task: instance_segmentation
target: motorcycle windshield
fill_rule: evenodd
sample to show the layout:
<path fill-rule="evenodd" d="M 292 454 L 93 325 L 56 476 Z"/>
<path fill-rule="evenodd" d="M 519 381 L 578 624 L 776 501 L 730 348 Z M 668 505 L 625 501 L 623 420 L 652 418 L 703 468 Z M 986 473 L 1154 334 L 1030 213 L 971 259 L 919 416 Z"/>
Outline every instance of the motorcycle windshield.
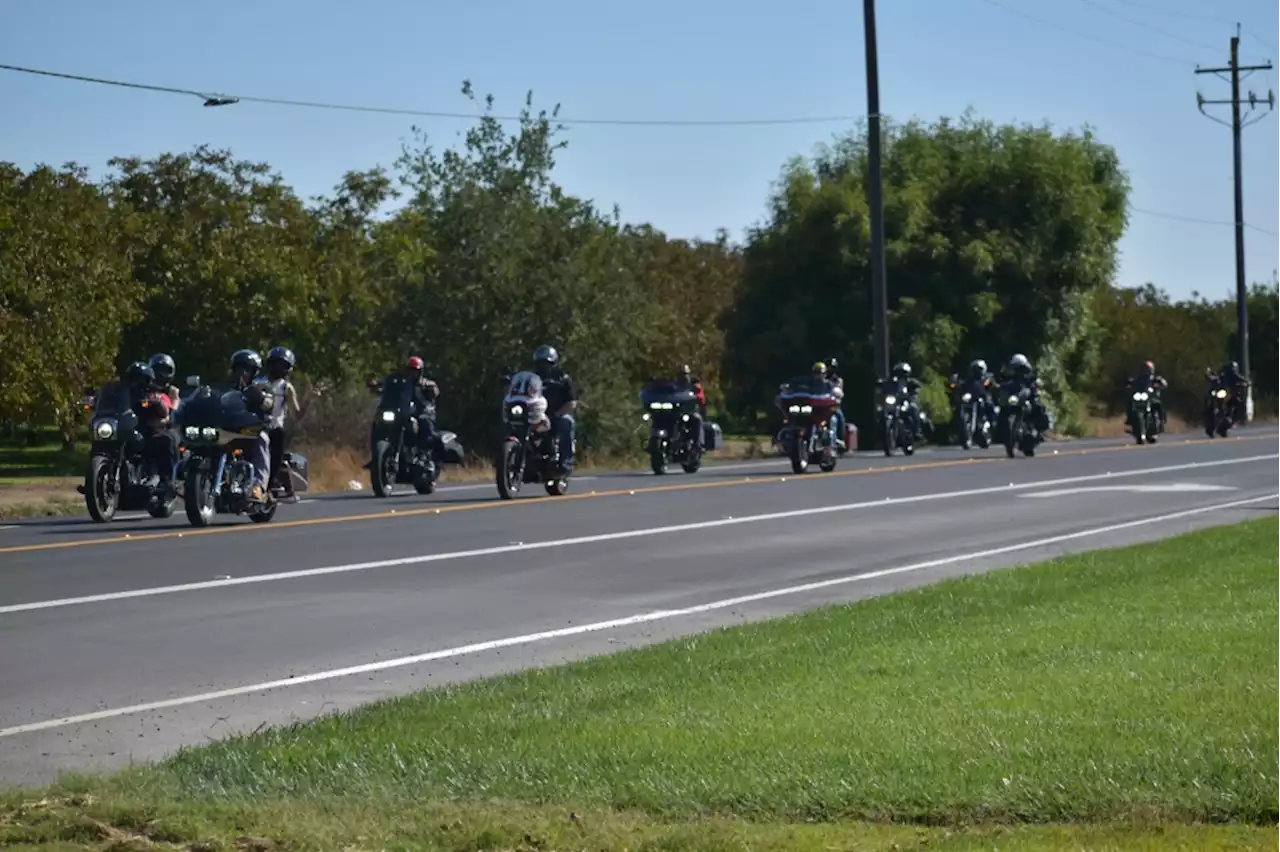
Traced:
<path fill-rule="evenodd" d="M 1152 388 L 1152 382 L 1150 376 L 1139 376 L 1132 380 L 1132 389 L 1135 393 L 1142 392 L 1149 392 Z"/>
<path fill-rule="evenodd" d="M 397 373 L 388 376 L 384 381 L 382 391 L 378 405 L 378 410 L 386 410 L 397 411 L 407 410 L 412 396 L 412 386 L 406 377 Z"/>
<path fill-rule="evenodd" d="M 512 376 L 506 392 L 505 399 L 508 402 L 528 400 L 542 396 L 544 391 L 544 384 L 540 376 L 531 371 L 521 371 Z"/>
<path fill-rule="evenodd" d="M 132 400 L 130 389 L 122 381 L 114 380 L 103 385 L 99 390 L 94 401 L 94 416 L 115 416 L 131 410 L 132 406 Z"/>
<path fill-rule="evenodd" d="M 688 410 L 697 404 L 697 397 L 692 388 L 683 388 L 673 382 L 652 382 L 645 385 L 640 394 L 641 405 L 646 409 L 652 409 L 656 407 L 662 410 Z"/>
<path fill-rule="evenodd" d="M 878 389 L 882 396 L 895 396 L 901 398 L 907 396 L 907 389 L 904 383 L 891 379 L 879 383 Z"/>

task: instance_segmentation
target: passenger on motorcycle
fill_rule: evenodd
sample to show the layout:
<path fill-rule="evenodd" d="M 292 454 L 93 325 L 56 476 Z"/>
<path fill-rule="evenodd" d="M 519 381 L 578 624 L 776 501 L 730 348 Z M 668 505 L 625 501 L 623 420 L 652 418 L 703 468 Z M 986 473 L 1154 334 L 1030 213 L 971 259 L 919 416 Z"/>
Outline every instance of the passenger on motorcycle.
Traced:
<path fill-rule="evenodd" d="M 149 364 L 155 374 L 155 386 L 168 396 L 172 404 L 172 410 L 176 411 L 181 405 L 180 390 L 172 383 L 176 372 L 176 365 L 173 358 L 165 353 L 158 353 L 151 356 Z"/>
<path fill-rule="evenodd" d="M 919 392 L 922 386 L 921 382 L 913 377 L 911 365 L 904 361 L 894 365 L 891 372 L 892 378 L 900 383 L 905 387 L 912 424 L 914 441 L 918 442 L 923 439 L 923 427 L 926 416 L 919 399 Z"/>
<path fill-rule="evenodd" d="M 691 425 L 697 446 L 701 449 L 703 445 L 703 424 L 707 409 L 705 392 L 699 379 L 692 376 L 689 364 L 681 364 L 677 371 L 674 383 L 680 390 L 691 390 L 695 393 L 698 403 L 698 410 L 690 415 Z"/>
<path fill-rule="evenodd" d="M 178 457 L 178 440 L 176 432 L 171 427 L 172 401 L 168 394 L 158 388 L 155 372 L 148 363 L 139 361 L 132 364 L 127 368 L 125 378 L 130 390 L 131 405 L 138 416 L 140 429 L 145 441 L 144 455 L 152 465 L 155 473 L 152 478 L 166 488 L 172 488 L 172 477 Z"/>
<path fill-rule="evenodd" d="M 254 387 L 254 381 L 262 370 L 262 360 L 258 352 L 248 349 L 242 349 L 233 354 L 230 364 L 231 382 L 235 389 L 246 393 L 246 403 L 252 411 L 266 418 L 270 416 L 270 407 L 260 411 L 258 405 L 265 401 L 260 398 L 254 398 L 258 392 Z M 270 471 L 270 456 L 268 432 L 264 429 L 259 435 L 259 440 L 250 442 L 246 448 L 246 458 L 254 467 L 255 483 L 250 494 L 251 499 L 256 502 L 265 501 Z M 261 385 L 259 390 L 266 390 Z"/>
<path fill-rule="evenodd" d="M 418 448 L 434 460 L 436 446 L 436 435 L 435 422 L 436 408 L 435 403 L 439 396 L 440 389 L 437 383 L 425 375 L 425 366 L 422 358 L 416 355 L 409 357 L 404 369 L 404 374 L 409 380 L 413 395 L 414 421 Z"/>
<path fill-rule="evenodd" d="M 322 394 L 325 388 L 321 385 L 313 385 L 306 398 L 300 403 L 289 376 L 296 363 L 296 357 L 292 350 L 283 346 L 277 346 L 269 350 L 266 362 L 267 376 L 258 380 L 271 390 L 273 397 L 273 407 L 268 423 L 267 431 L 270 449 L 270 461 L 271 467 L 269 479 L 275 487 L 282 489 L 286 499 L 294 497 L 291 477 L 280 478 L 285 442 L 284 427 L 287 413 L 291 413 L 295 419 L 302 419 L 314 398 Z"/>
<path fill-rule="evenodd" d="M 1049 431 L 1051 424 L 1047 409 L 1039 395 L 1038 378 L 1029 360 L 1025 355 L 1018 353 L 1011 357 L 1005 371 L 1007 378 L 1004 386 L 1014 394 L 1026 389 L 1029 393 L 1034 427 L 1037 431 L 1037 441 L 1043 441 L 1045 432 Z"/>
<path fill-rule="evenodd" d="M 848 449 L 846 441 L 846 420 L 841 403 L 831 415 L 831 428 L 835 438 L 838 452 L 843 453 Z M 843 378 L 837 373 L 838 363 L 836 358 L 832 357 L 824 364 L 823 377 L 835 388 L 840 388 L 842 398 L 844 388 Z"/>
<path fill-rule="evenodd" d="M 1150 394 L 1149 403 L 1159 419 L 1162 432 L 1167 424 L 1167 418 L 1162 402 L 1161 393 L 1168 385 L 1165 378 L 1157 375 L 1153 361 L 1144 362 L 1137 375 L 1126 380 L 1126 390 L 1132 392 L 1139 390 L 1143 390 Z"/>
<path fill-rule="evenodd" d="M 560 368 L 558 352 L 551 345 L 541 345 L 533 353 L 534 371 L 544 382 L 543 394 L 547 401 L 553 429 L 559 442 L 562 473 L 566 474 L 572 469 L 576 426 L 573 415 L 578 403 L 578 393 L 570 376 Z"/>

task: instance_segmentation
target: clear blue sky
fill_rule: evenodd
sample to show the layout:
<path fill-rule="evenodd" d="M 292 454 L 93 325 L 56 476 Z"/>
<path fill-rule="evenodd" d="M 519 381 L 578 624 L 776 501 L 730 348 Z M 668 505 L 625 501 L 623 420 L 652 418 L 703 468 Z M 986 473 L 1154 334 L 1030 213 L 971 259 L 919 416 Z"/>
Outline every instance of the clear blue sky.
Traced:
<path fill-rule="evenodd" d="M 861 4 L 855 0 L 784 3 L 743 0 L 530 3 L 511 0 L 466 3 L 237 0 L 201 4 L 134 0 L 100 3 L 45 0 L 7 5 L 0 30 L 0 63 L 228 93 L 465 112 L 457 87 L 464 77 L 497 97 L 499 112 L 515 112 L 529 88 L 541 104 L 560 102 L 566 118 L 719 119 L 863 114 L 866 108 Z M 1193 67 L 1225 65 L 1233 20 L 1244 23 L 1243 57 L 1276 60 L 1276 0 L 993 0 L 1043 20 L 1034 22 L 985 0 L 881 0 L 878 11 L 882 109 L 896 118 L 954 116 L 969 106 L 994 121 L 1049 121 L 1064 128 L 1092 124 L 1102 140 L 1115 146 L 1132 180 L 1136 208 L 1228 223 L 1232 217 L 1231 131 L 1199 115 L 1194 96 L 1229 97 L 1229 85 Z M 207 143 L 272 163 L 305 197 L 327 191 L 346 169 L 390 164 L 415 121 L 447 145 L 467 122 L 242 104 L 207 110 L 193 99 L 0 72 L 0 157 L 24 165 L 77 161 L 100 173 L 111 155 L 154 155 Z M 702 128 L 577 126 L 557 171 L 566 188 L 679 236 L 709 236 L 722 226 L 737 237 L 763 214 L 767 192 L 785 159 L 830 138 L 840 125 Z M 1184 222 L 1135 212 L 1124 240 L 1121 285 L 1154 282 L 1175 294 L 1226 295 L 1234 286 L 1232 227 Z M 1278 232 L 1277 116 L 1245 130 L 1245 220 L 1268 231 Z M 1249 280 L 1269 280 L 1277 264 L 1278 237 L 1250 230 L 1246 246 Z M 1275 73 L 1259 72 L 1245 84 L 1263 93 L 1276 85 Z"/>

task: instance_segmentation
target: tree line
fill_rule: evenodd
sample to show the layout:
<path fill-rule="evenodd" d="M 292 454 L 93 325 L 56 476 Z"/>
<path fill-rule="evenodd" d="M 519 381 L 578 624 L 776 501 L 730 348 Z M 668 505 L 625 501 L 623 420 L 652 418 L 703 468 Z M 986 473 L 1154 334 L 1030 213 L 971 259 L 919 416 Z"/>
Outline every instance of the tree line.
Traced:
<path fill-rule="evenodd" d="M 530 95 L 513 130 L 491 115 L 492 97 L 458 146 L 439 149 L 416 127 L 392 167 L 349 172 L 327 196 L 303 200 L 268 166 L 204 146 L 182 154 L 113 159 L 107 177 L 95 181 L 79 166 L 21 168 L 0 162 L 0 423 L 15 428 L 56 425 L 68 438 L 77 432 L 79 392 L 154 351 L 170 352 L 182 373 L 221 378 L 234 349 L 286 344 L 298 352 L 301 380 L 326 379 L 340 388 L 312 436 L 359 445 L 367 431 L 361 383 L 420 353 L 443 388 L 440 420 L 479 450 L 494 427 L 501 375 L 524 366 L 538 343 L 554 343 L 583 392 L 579 429 L 585 452 L 612 453 L 634 444 L 638 385 L 687 361 L 703 379 L 714 407 L 730 430 L 758 431 L 774 423 L 771 401 L 779 381 L 831 356 L 842 363 L 851 420 L 869 426 L 872 381 L 865 128 L 859 128 L 784 167 L 761 220 L 739 245 L 722 232 L 713 240 L 680 240 L 567 193 L 554 181 L 555 160 L 566 144 L 554 110 L 536 110 Z M 1056 132 L 1046 126 L 998 126 L 967 114 L 958 119 L 890 125 L 886 132 L 884 182 L 893 357 L 913 363 L 935 418 L 946 416 L 945 378 L 974 357 L 996 363 L 1021 350 L 1037 363 L 1060 422 L 1068 426 L 1091 404 L 1118 406 L 1123 377 L 1148 356 L 1174 375 L 1175 410 L 1197 409 L 1203 367 L 1227 357 L 1233 313 L 1228 303 L 1172 302 L 1153 288 L 1126 292 L 1112 287 L 1129 186 L 1115 152 L 1086 132 Z M 1254 290 L 1254 370 L 1266 390 L 1275 391 L 1275 284 Z"/>

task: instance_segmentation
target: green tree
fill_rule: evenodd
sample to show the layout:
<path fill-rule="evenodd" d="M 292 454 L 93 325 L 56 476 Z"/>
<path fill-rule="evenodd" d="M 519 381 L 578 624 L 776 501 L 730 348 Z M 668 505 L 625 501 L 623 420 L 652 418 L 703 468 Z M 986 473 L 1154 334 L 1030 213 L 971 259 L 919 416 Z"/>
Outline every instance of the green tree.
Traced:
<path fill-rule="evenodd" d="M 66 443 L 73 441 L 78 401 L 85 384 L 95 385 L 112 376 L 123 325 L 136 316 L 136 292 L 130 281 L 127 255 L 119 250 L 117 223 L 105 198 L 87 178 L 85 170 L 72 164 L 56 169 L 41 165 L 27 173 L 10 163 L 0 163 L 0 419 L 13 424 L 57 424 Z"/>
<path fill-rule="evenodd" d="M 316 222 L 296 196 L 266 164 L 235 160 L 231 153 L 202 146 L 187 154 L 165 154 L 148 161 L 135 158 L 112 159 L 111 166 L 119 171 L 106 184 L 106 191 L 125 219 L 124 244 L 133 261 L 133 276 L 144 293 L 144 317 L 128 329 L 123 357 L 128 360 L 159 350 L 173 354 L 181 370 L 221 378 L 231 352 L 246 346 L 261 349 L 277 342 L 296 346 L 325 339 L 321 327 L 332 319 L 322 313 L 315 256 Z"/>
<path fill-rule="evenodd" d="M 1251 379 L 1254 384 L 1255 404 L 1264 411 L 1272 412 L 1276 411 L 1277 391 L 1277 342 L 1280 332 L 1277 316 L 1280 311 L 1280 288 L 1275 280 L 1269 283 L 1256 283 L 1251 286 L 1247 299 Z M 1234 303 L 1231 307 L 1233 321 L 1226 351 L 1235 359 L 1239 345 L 1234 323 Z"/>
<path fill-rule="evenodd" d="M 943 380 L 952 371 L 976 356 L 998 363 L 1021 351 L 1034 360 L 1060 419 L 1074 415 L 1077 402 L 1068 385 L 1069 374 L 1091 371 L 1097 353 L 1090 310 L 1094 292 L 1109 282 L 1116 268 L 1116 245 L 1124 227 L 1128 184 L 1112 149 L 1097 142 L 1089 132 L 1056 134 L 1047 126 L 999 126 L 965 115 L 962 119 L 889 126 L 885 134 L 885 217 L 893 360 L 908 359 L 929 386 L 924 399 L 945 418 Z M 726 375 L 735 409 L 748 413 L 764 412 L 779 379 L 817 357 L 834 354 L 846 361 L 847 412 L 865 426 L 871 413 L 872 364 L 869 285 L 869 221 L 865 198 L 866 137 L 862 129 L 820 149 L 812 160 L 790 162 L 771 201 L 769 218 L 749 234 L 744 285 L 728 319 Z"/>

